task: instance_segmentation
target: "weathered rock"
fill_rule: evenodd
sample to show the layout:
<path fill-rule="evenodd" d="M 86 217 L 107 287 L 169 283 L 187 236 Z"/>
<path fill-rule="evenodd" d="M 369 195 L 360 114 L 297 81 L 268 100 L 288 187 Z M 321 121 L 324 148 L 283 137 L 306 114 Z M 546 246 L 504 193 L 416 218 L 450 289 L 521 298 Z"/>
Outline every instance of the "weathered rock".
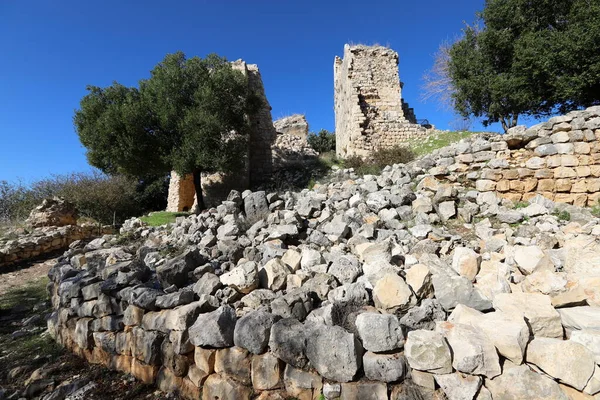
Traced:
<path fill-rule="evenodd" d="M 420 329 L 433 330 L 437 321 L 444 321 L 446 318 L 446 314 L 437 300 L 433 299 L 424 299 L 421 303 L 421 305 L 412 308 L 400 319 L 400 323 L 412 330 Z"/>
<path fill-rule="evenodd" d="M 450 374 L 438 374 L 434 375 L 435 380 L 444 392 L 449 400 L 470 400 L 474 399 L 482 384 L 482 379 L 478 376 L 468 375 L 458 372 Z"/>
<path fill-rule="evenodd" d="M 157 308 L 163 309 L 167 309 L 174 308 L 181 305 L 188 304 L 192 302 L 194 298 L 194 292 L 190 290 L 182 290 L 161 296 L 157 296 L 155 304 Z"/>
<path fill-rule="evenodd" d="M 189 334 L 190 342 L 196 346 L 208 346 L 218 348 L 233 346 L 234 331 L 237 320 L 234 309 L 226 305 L 220 307 L 216 310 L 205 314 L 200 314 L 195 322 L 189 329 Z"/>
<path fill-rule="evenodd" d="M 459 304 L 463 304 L 475 309 L 482 311 L 488 310 L 492 308 L 492 303 L 478 292 L 473 285 L 470 279 L 458 275 L 454 276 L 443 272 L 433 274 L 432 281 L 436 297 L 439 302 L 446 311 L 450 311 Z"/>
<path fill-rule="evenodd" d="M 349 333 L 339 326 L 331 326 L 321 325 L 311 329 L 311 334 L 307 337 L 306 354 L 311 363 L 323 378 L 334 380 L 338 382 L 346 382 L 351 381 L 361 366 L 363 349 L 361 345 L 353 334 Z"/>
<path fill-rule="evenodd" d="M 147 331 L 138 327 L 133 327 L 132 344 L 132 355 L 137 359 L 147 365 L 160 365 L 161 361 L 161 346 L 165 336 L 159 332 Z"/>
<path fill-rule="evenodd" d="M 203 274 L 193 286 L 193 290 L 198 296 L 207 295 L 214 295 L 218 289 L 224 286 L 218 276 L 212 273 L 208 272 Z"/>
<path fill-rule="evenodd" d="M 473 281 L 479 270 L 481 258 L 476 252 L 469 248 L 463 247 L 457 247 L 454 251 L 452 262 L 452 267 L 458 274 L 467 278 Z"/>
<path fill-rule="evenodd" d="M 371 380 L 386 382 L 402 381 L 407 371 L 407 363 L 403 353 L 387 354 L 376 354 L 372 352 L 366 352 L 363 357 L 363 367 L 367 378 Z"/>
<path fill-rule="evenodd" d="M 235 289 L 239 292 L 245 294 L 249 293 L 258 287 L 259 281 L 258 269 L 256 262 L 250 261 L 242 264 L 232 269 L 231 271 L 220 276 L 220 280 L 223 285 L 229 286 Z"/>
<path fill-rule="evenodd" d="M 423 330 L 416 330 L 408 333 L 407 339 L 404 347 L 407 360 L 409 364 L 412 368 L 437 374 L 446 374 L 452 372 L 452 357 L 450 348 L 442 334 L 438 332 Z"/>
<path fill-rule="evenodd" d="M 585 388 L 594 372 L 595 364 L 593 354 L 582 345 L 576 342 L 550 338 L 540 338 L 533 339 L 529 344 L 526 357 L 528 363 L 533 363 L 553 378 L 572 386 L 581 391 Z"/>
<path fill-rule="evenodd" d="M 309 372 L 298 369 L 290 365 L 286 365 L 284 372 L 284 384 L 286 391 L 289 395 L 310 399 L 318 397 L 323 386 L 323 380 L 319 375 L 313 372 Z"/>
<path fill-rule="evenodd" d="M 74 204 L 71 203 L 60 198 L 55 197 L 51 199 L 49 198 L 43 200 L 41 205 L 38 206 L 32 210 L 26 222 L 29 226 L 36 227 L 54 226 L 77 225 L 77 211 Z"/>
<path fill-rule="evenodd" d="M 453 358 L 452 366 L 458 371 L 470 374 L 483 375 L 489 378 L 493 378 L 501 373 L 501 369 L 497 352 L 492 342 L 481 330 L 469 325 L 463 324 L 454 324 L 450 322 L 440 322 L 436 327 L 446 338 L 452 350 Z"/>
<path fill-rule="evenodd" d="M 257 390 L 270 390 L 277 389 L 283 386 L 282 376 L 284 369 L 284 363 L 272 354 L 270 353 L 264 353 L 266 354 L 256 355 L 252 357 L 251 367 L 252 371 L 251 375 L 253 388 Z"/>
<path fill-rule="evenodd" d="M 576 330 L 571 333 L 570 340 L 581 344 L 586 347 L 589 351 L 593 353 L 597 364 L 600 364 L 600 330 L 583 329 L 585 330 Z"/>
<path fill-rule="evenodd" d="M 164 288 L 173 285 L 177 286 L 179 288 L 186 286 L 188 279 L 188 274 L 194 270 L 198 266 L 203 264 L 205 260 L 199 253 L 197 250 L 186 250 L 183 254 L 167 261 L 156 268 L 156 273 L 159 281 Z"/>
<path fill-rule="evenodd" d="M 248 351 L 239 347 L 231 347 L 227 348 L 216 350 L 214 369 L 216 373 L 225 375 L 246 385 L 251 385 L 251 359 L 252 357 Z"/>
<path fill-rule="evenodd" d="M 253 223 L 259 220 L 264 218 L 269 212 L 269 208 L 265 191 L 256 191 L 258 192 L 253 192 L 244 198 L 244 211 L 246 215 L 247 220 Z"/>
<path fill-rule="evenodd" d="M 373 290 L 373 299 L 376 307 L 391 313 L 398 311 L 404 311 L 416 303 L 415 297 L 410 288 L 406 283 L 399 275 L 388 273 L 378 280 Z"/>
<path fill-rule="evenodd" d="M 390 314 L 362 313 L 356 317 L 355 324 L 360 339 L 364 348 L 369 351 L 376 352 L 392 351 L 401 347 L 404 339 L 400 325 L 396 316 Z"/>
<path fill-rule="evenodd" d="M 329 268 L 328 272 L 332 275 L 339 281 L 343 284 L 352 283 L 361 274 L 362 270 L 359 261 L 355 256 L 349 254 L 334 258 L 332 265 Z"/>
<path fill-rule="evenodd" d="M 548 337 L 563 338 L 563 330 L 558 312 L 552 307 L 550 297 L 546 295 L 530 293 L 503 293 L 495 296 L 493 301 L 495 309 L 501 311 L 507 315 L 516 315 L 524 317 L 531 330 L 532 334 L 537 337 Z"/>
<path fill-rule="evenodd" d="M 253 311 L 245 315 L 237 321 L 234 333 L 234 341 L 235 345 L 248 350 L 254 354 L 261 354 L 265 352 L 268 345 L 272 326 L 279 318 L 272 314 L 260 311 Z"/>
<path fill-rule="evenodd" d="M 577 330 L 586 329 L 600 330 L 600 307 L 581 306 L 579 307 L 574 307 L 558 309 L 562 325 L 567 329 Z"/>
<path fill-rule="evenodd" d="M 293 318 L 285 318 L 273 324 L 270 335 L 269 342 L 269 348 L 274 355 L 286 363 L 298 368 L 304 368 L 307 364 L 308 360 L 306 356 L 306 335 L 304 327 L 301 322 Z"/>
<path fill-rule="evenodd" d="M 505 370 L 502 374 L 490 380 L 486 380 L 485 384 L 491 393 L 494 400 L 535 399 L 562 400 L 569 400 L 569 397 L 562 391 L 557 383 L 544 375 L 533 372 L 528 366 L 523 365 L 513 367 Z"/>
<path fill-rule="evenodd" d="M 208 377 L 204 383 L 202 395 L 202 400 L 224 399 L 249 400 L 252 395 L 252 389 L 228 377 L 217 374 L 213 374 Z"/>
<path fill-rule="evenodd" d="M 270 289 L 276 291 L 284 289 L 287 282 L 287 275 L 292 273 L 291 269 L 279 258 L 275 258 L 270 260 L 259 270 L 258 275 L 261 287 Z"/>

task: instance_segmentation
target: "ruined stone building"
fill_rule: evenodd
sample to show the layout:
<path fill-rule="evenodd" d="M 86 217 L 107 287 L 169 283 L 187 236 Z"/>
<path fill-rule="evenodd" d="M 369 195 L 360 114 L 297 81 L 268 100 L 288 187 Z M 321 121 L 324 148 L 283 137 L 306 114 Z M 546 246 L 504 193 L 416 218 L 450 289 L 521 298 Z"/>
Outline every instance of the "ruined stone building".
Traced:
<path fill-rule="evenodd" d="M 402 84 L 399 79 L 398 64 L 398 53 L 388 48 L 380 46 L 349 45 L 345 44 L 343 59 L 336 56 L 334 63 L 334 93 L 336 148 L 337 155 L 343 157 L 356 155 L 367 156 L 375 149 L 390 147 L 404 143 L 411 139 L 428 136 L 429 130 L 417 124 L 414 112 L 401 98 Z"/>
<path fill-rule="evenodd" d="M 251 125 L 246 164 L 245 169 L 236 174 L 226 176 L 220 173 L 214 174 L 202 174 L 202 187 L 206 204 L 210 205 L 223 200 L 232 189 L 243 190 L 261 184 L 269 179 L 273 169 L 272 152 L 272 147 L 276 139 L 277 134 L 273 125 L 271 113 L 271 107 L 266 97 L 261 76 L 257 65 L 238 60 L 232 63 L 232 68 L 240 71 L 247 76 L 249 86 L 263 101 L 261 109 L 249 119 Z M 195 205 L 195 193 L 192 175 L 182 177 L 173 171 L 171 177 L 169 188 L 167 211 L 175 212 L 192 210 Z"/>

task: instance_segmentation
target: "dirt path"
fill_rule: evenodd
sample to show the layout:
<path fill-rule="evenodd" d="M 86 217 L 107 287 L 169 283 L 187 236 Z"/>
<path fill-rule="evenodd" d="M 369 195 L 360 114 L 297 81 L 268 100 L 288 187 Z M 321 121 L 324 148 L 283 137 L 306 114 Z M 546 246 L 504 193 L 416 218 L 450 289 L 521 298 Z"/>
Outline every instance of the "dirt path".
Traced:
<path fill-rule="evenodd" d="M 47 277 L 48 272 L 56 261 L 56 258 L 51 258 L 49 259 L 41 260 L 4 268 L 0 268 L 0 297 L 10 291 L 39 280 L 42 278 Z"/>

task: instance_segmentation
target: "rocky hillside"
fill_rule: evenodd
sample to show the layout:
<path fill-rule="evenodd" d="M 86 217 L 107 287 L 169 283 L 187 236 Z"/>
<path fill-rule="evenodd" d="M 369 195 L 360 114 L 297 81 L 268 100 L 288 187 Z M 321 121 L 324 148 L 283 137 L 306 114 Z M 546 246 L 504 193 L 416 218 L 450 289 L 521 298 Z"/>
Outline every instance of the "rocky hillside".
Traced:
<path fill-rule="evenodd" d="M 352 170 L 336 170 L 333 181 L 298 193 L 232 192 L 224 203 L 199 215 L 178 218 L 175 224 L 165 227 L 145 227 L 138 219 L 128 221 L 119 236 L 106 236 L 88 243 L 74 243 L 50 272 L 52 300 L 55 310 L 49 321 L 49 330 L 58 342 L 91 362 L 105 364 L 189 398 L 220 399 L 340 398 L 345 399 L 494 399 L 594 399 L 600 391 L 600 221 L 587 209 L 551 201 L 535 194 L 518 203 L 472 188 L 474 181 L 432 175 L 439 161 L 457 148 L 500 140 L 483 134 L 406 165 L 390 165 L 378 176 L 357 177 Z M 484 166 L 494 158 L 481 161 Z"/>

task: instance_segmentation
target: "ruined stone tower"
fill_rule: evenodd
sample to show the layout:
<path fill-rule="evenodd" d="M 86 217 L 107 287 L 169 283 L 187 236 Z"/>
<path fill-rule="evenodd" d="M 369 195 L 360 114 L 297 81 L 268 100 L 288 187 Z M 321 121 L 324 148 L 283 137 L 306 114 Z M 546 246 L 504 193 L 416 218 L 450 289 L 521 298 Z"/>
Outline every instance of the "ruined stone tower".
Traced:
<path fill-rule="evenodd" d="M 232 63 L 232 68 L 242 72 L 248 79 L 248 84 L 251 90 L 262 99 L 262 106 L 258 112 L 249 118 L 251 127 L 246 161 L 246 168 L 238 173 L 231 175 L 217 174 L 202 174 L 202 186 L 205 202 L 207 206 L 215 205 L 225 198 L 232 189 L 243 190 L 261 184 L 270 178 L 273 166 L 272 153 L 272 146 L 276 139 L 277 134 L 273 124 L 271 113 L 271 107 L 266 97 L 262 80 L 257 64 L 248 64 L 240 59 Z M 169 189 L 167 211 L 175 212 L 192 210 L 195 206 L 196 201 L 193 181 L 191 176 L 182 177 L 172 171 Z"/>
<path fill-rule="evenodd" d="M 336 151 L 339 156 L 344 157 L 356 155 L 366 157 L 375 149 L 390 147 L 404 143 L 411 139 L 427 135 L 429 131 L 417 124 L 413 111 L 402 99 L 401 94 L 402 84 L 399 79 L 398 64 L 398 53 L 388 48 L 380 46 L 349 45 L 345 44 L 343 59 L 336 56 L 334 63 L 334 93 L 336 136 Z"/>

